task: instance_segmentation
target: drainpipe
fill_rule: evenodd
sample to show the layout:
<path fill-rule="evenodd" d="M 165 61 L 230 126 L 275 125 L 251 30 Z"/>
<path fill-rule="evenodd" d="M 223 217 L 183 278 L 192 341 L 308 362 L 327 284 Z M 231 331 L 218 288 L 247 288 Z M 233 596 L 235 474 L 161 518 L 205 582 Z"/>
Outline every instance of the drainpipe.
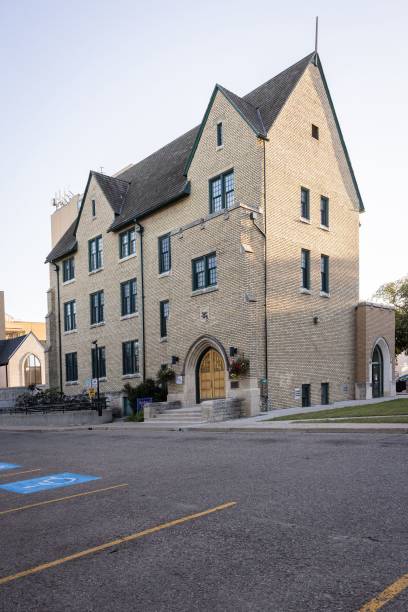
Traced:
<path fill-rule="evenodd" d="M 57 278 L 57 302 L 58 316 L 57 320 L 58 328 L 59 350 L 59 374 L 60 390 L 61 396 L 63 393 L 62 370 L 62 359 L 61 328 L 60 305 L 60 286 L 59 271 L 60 269 L 58 265 L 54 263 L 54 268 L 56 272 Z"/>
<path fill-rule="evenodd" d="M 9 385 L 8 384 L 8 364 L 5 365 L 6 381 L 6 387 L 7 389 Z"/>
<path fill-rule="evenodd" d="M 145 302 L 144 279 L 144 270 L 143 247 L 143 239 L 144 227 L 140 223 L 135 221 L 136 225 L 137 224 L 140 237 L 140 256 L 141 278 L 142 309 L 142 361 L 143 383 L 146 379 L 146 359 L 145 336 Z"/>
<path fill-rule="evenodd" d="M 265 344 L 265 376 L 267 380 L 267 384 L 269 389 L 268 368 L 268 324 L 267 301 L 267 213 L 266 182 L 266 141 L 263 139 L 263 179 L 264 187 L 263 191 L 264 209 L 264 227 L 265 231 L 264 240 L 264 322 Z"/>
<path fill-rule="evenodd" d="M 269 387 L 268 372 L 269 372 L 268 363 L 268 333 L 267 300 L 267 234 L 266 236 L 267 228 L 266 205 L 266 163 L 265 140 L 263 140 L 263 197 L 264 219 L 264 231 L 259 227 L 255 221 L 256 217 L 253 212 L 250 213 L 250 217 L 255 227 L 262 235 L 264 239 L 264 335 L 265 339 L 264 344 L 265 374 L 265 378 L 267 381 L 267 387 Z"/>

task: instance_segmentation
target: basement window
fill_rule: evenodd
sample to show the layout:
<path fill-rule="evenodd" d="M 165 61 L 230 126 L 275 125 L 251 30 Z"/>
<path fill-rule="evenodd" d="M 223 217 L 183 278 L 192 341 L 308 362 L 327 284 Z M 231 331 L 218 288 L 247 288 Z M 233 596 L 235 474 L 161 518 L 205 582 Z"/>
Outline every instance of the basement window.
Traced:
<path fill-rule="evenodd" d="M 318 140 L 319 140 L 319 127 L 313 124 L 312 125 L 312 137 Z"/>

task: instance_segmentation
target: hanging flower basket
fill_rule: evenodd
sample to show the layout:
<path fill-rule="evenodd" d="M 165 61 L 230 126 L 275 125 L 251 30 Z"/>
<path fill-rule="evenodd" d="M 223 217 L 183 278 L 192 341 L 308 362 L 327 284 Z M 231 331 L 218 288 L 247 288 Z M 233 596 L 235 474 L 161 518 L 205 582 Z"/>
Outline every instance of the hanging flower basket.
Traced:
<path fill-rule="evenodd" d="M 250 364 L 249 359 L 243 356 L 239 356 L 231 362 L 230 367 L 230 378 L 235 379 L 239 378 L 241 376 L 245 375 L 249 370 L 249 366 Z"/>
<path fill-rule="evenodd" d="M 175 378 L 175 371 L 170 367 L 166 365 L 167 366 L 162 366 L 159 370 L 157 374 L 157 378 L 161 384 L 162 383 L 167 384 L 168 382 L 172 382 Z"/>

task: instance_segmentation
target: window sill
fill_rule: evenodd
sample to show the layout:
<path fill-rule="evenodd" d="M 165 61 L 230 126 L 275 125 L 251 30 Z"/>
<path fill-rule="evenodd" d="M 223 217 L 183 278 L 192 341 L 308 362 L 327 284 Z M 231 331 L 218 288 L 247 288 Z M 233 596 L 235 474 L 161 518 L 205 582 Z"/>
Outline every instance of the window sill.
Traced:
<path fill-rule="evenodd" d="M 134 253 L 122 258 L 120 258 L 118 259 L 118 263 L 121 263 L 127 261 L 136 257 L 136 253 Z"/>
<path fill-rule="evenodd" d="M 105 376 L 103 377 L 99 377 L 99 382 L 105 382 L 107 381 L 107 377 Z M 96 380 L 97 380 L 96 376 L 95 379 Z"/>
<path fill-rule="evenodd" d="M 74 386 L 79 384 L 79 382 L 77 381 L 66 381 L 65 385 L 68 386 Z"/>
<path fill-rule="evenodd" d="M 306 288 L 300 288 L 299 291 L 301 294 L 310 295 L 312 294 L 311 290 Z"/>
<path fill-rule="evenodd" d="M 219 151 L 223 149 L 224 148 L 224 144 L 220 145 L 219 144 L 216 148 L 216 151 Z"/>
<path fill-rule="evenodd" d="M 92 275 L 100 272 L 104 270 L 104 267 L 101 267 L 99 268 L 88 272 L 88 275 Z"/>
<path fill-rule="evenodd" d="M 104 326 L 105 325 L 105 321 L 103 321 L 101 322 L 95 323 L 90 325 L 91 330 L 92 329 L 98 327 Z"/>
<path fill-rule="evenodd" d="M 120 318 L 120 320 L 124 320 L 131 319 L 137 317 L 139 317 L 139 312 L 134 312 L 136 313 L 131 313 L 126 315 L 122 315 Z"/>
<path fill-rule="evenodd" d="M 329 298 L 331 297 L 330 293 L 324 292 L 325 291 L 320 291 L 320 296 L 325 298 Z"/>
<path fill-rule="evenodd" d="M 309 224 L 311 224 L 311 220 L 303 217 L 301 217 L 300 216 L 299 221 L 303 223 L 311 225 Z"/>
<path fill-rule="evenodd" d="M 135 378 L 141 378 L 141 374 L 139 373 L 133 373 L 135 374 L 130 374 L 122 375 L 122 380 L 130 379 Z"/>
<path fill-rule="evenodd" d="M 72 334 L 77 333 L 77 329 L 73 329 L 73 330 L 64 331 L 63 334 L 64 336 Z"/>
<path fill-rule="evenodd" d="M 158 278 L 162 278 L 167 277 L 171 275 L 171 270 L 169 270 L 158 274 Z"/>
<path fill-rule="evenodd" d="M 329 226 L 324 225 L 320 224 L 319 227 L 321 229 L 325 231 L 330 231 L 330 230 Z"/>
<path fill-rule="evenodd" d="M 69 285 L 73 283 L 76 279 L 74 278 L 63 282 L 62 285 L 63 286 Z"/>
<path fill-rule="evenodd" d="M 200 289 L 194 290 L 191 294 L 192 297 L 199 295 L 210 293 L 216 291 L 218 291 L 218 285 L 216 285 L 214 286 L 207 287 Z"/>
<path fill-rule="evenodd" d="M 166 337 L 168 336 L 165 336 L 160 338 L 160 343 L 166 343 L 168 338 Z"/>

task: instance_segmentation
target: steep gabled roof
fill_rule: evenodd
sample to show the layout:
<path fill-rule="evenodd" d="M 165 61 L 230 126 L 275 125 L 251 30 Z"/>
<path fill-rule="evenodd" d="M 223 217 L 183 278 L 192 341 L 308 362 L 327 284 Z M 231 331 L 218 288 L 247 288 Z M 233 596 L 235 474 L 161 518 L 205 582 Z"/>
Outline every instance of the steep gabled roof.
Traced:
<path fill-rule="evenodd" d="M 45 263 L 50 263 L 55 261 L 76 251 L 77 247 L 77 244 L 75 232 L 77 224 L 77 219 L 69 226 L 69 227 L 51 251 L 46 258 Z"/>
<path fill-rule="evenodd" d="M 267 134 L 308 66 L 314 59 L 316 53 L 313 52 L 280 73 L 271 79 L 243 97 L 246 102 L 259 109 Z"/>
<path fill-rule="evenodd" d="M 190 187 L 187 177 L 187 172 L 192 160 L 211 107 L 217 92 L 221 92 L 252 129 L 257 137 L 266 139 L 267 135 L 306 69 L 311 62 L 318 66 L 331 108 L 352 179 L 360 204 L 360 211 L 364 211 L 364 207 L 344 140 L 327 85 L 319 57 L 314 51 L 249 93 L 241 97 L 220 85 L 216 85 L 201 124 L 119 174 L 114 178 L 95 172 L 90 172 L 83 200 L 84 202 L 91 177 L 95 177 L 114 212 L 114 219 L 109 229 L 115 231 L 136 220 L 140 219 L 154 211 L 189 194 Z M 77 218 L 48 256 L 46 262 L 54 261 L 76 250 L 76 230 L 81 214 L 82 207 Z"/>
<path fill-rule="evenodd" d="M 15 352 L 28 336 L 30 334 L 19 336 L 20 337 L 4 340 L 0 340 L 0 367 L 8 364 L 10 359 Z"/>
<path fill-rule="evenodd" d="M 95 177 L 107 200 L 115 214 L 120 214 L 129 188 L 129 182 L 118 177 L 113 177 L 93 171 L 90 173 Z"/>
<path fill-rule="evenodd" d="M 119 178 L 130 182 L 130 186 L 122 212 L 113 222 L 110 229 L 115 230 L 138 217 L 139 218 L 160 207 L 189 194 L 189 185 L 184 174 L 184 165 L 196 137 L 199 127 L 196 127 L 136 164 L 119 175 Z"/>

